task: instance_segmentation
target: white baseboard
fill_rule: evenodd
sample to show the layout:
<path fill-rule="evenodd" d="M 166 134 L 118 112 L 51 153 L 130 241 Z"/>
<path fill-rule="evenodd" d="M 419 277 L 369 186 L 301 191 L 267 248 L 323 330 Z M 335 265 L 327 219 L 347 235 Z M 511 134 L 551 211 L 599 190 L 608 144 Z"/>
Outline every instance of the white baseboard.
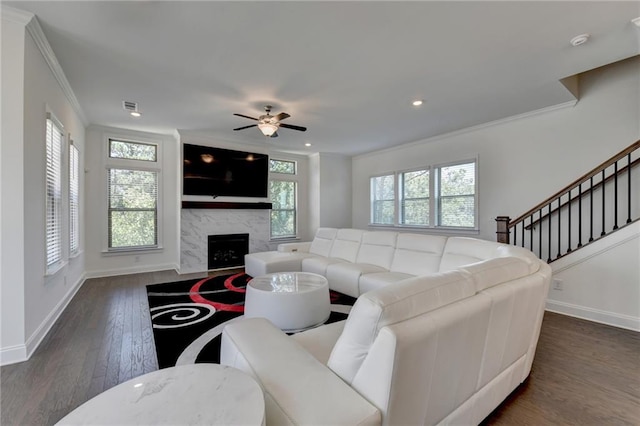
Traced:
<path fill-rule="evenodd" d="M 587 320 L 612 326 L 636 331 L 640 331 L 640 318 L 591 308 L 552 300 L 547 300 L 546 305 L 546 310 L 552 312 Z"/>
<path fill-rule="evenodd" d="M 27 339 L 26 344 L 0 349 L 0 364 L 2 366 L 16 363 L 26 361 L 30 358 L 44 338 L 48 333 L 74 296 L 81 287 L 85 280 L 85 276 L 81 275 L 74 285 L 71 287 L 60 301 L 52 310 L 42 322 L 33 334 Z"/>
<path fill-rule="evenodd" d="M 26 345 L 18 345 L 0 349 L 0 366 L 3 366 L 17 363 L 25 361 L 28 359 Z"/>
<path fill-rule="evenodd" d="M 179 273 L 179 266 L 174 263 L 169 263 L 167 264 L 151 265 L 139 266 L 124 268 L 106 270 L 88 271 L 85 275 L 87 279 L 92 278 L 98 278 L 131 274 L 153 272 L 169 270 L 174 270 Z"/>

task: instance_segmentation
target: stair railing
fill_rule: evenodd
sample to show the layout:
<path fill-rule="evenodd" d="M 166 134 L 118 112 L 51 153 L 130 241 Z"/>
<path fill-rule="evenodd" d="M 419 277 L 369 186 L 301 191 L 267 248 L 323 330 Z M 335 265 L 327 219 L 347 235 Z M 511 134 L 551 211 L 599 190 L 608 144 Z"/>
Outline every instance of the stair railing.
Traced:
<path fill-rule="evenodd" d="M 562 257 L 635 221 L 640 219 L 640 175 L 637 167 L 640 162 L 640 140 L 639 140 L 574 181 L 512 221 L 508 216 L 497 216 L 497 241 L 526 247 L 549 263 Z"/>

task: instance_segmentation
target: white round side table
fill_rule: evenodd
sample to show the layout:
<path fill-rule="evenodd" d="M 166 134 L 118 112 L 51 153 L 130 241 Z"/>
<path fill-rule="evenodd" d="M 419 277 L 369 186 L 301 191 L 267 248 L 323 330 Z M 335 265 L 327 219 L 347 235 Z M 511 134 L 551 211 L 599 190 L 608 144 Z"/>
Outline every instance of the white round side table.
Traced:
<path fill-rule="evenodd" d="M 234 368 L 217 364 L 191 364 L 163 369 L 143 375 L 118 385 L 98 395 L 80 406 L 59 421 L 58 425 L 176 425 L 180 424 L 199 425 L 265 425 L 265 410 L 263 394 L 259 384 L 250 376 Z"/>
<path fill-rule="evenodd" d="M 314 327 L 323 323 L 328 319 L 331 311 L 328 283 L 325 277 L 317 274 L 300 272 L 280 272 L 260 276 L 251 280 L 246 287 L 245 310 L 244 317 L 261 317 L 269 319 L 275 325 L 284 331 L 294 332 Z"/>

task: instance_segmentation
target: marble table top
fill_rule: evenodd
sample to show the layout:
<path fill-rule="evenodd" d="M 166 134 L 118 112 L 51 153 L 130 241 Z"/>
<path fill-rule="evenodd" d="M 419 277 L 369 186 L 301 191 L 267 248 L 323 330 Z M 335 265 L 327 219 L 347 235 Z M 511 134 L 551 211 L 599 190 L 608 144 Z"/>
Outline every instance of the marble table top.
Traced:
<path fill-rule="evenodd" d="M 264 425 L 264 399 L 261 388 L 253 378 L 237 369 L 217 364 L 192 364 L 162 369 L 133 379 L 118 385 L 98 395 L 85 403 L 60 420 L 59 425 L 240 425 Z"/>

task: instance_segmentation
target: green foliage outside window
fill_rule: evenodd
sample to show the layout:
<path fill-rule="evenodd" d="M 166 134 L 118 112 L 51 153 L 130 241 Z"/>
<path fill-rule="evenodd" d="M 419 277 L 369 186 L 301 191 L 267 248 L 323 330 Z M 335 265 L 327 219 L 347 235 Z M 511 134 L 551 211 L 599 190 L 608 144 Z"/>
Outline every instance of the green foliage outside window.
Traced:
<path fill-rule="evenodd" d="M 109 156 L 112 158 L 116 158 L 145 161 L 157 161 L 157 149 L 156 145 L 133 142 L 129 142 L 113 140 L 109 140 Z"/>
<path fill-rule="evenodd" d="M 475 224 L 475 163 L 459 164 L 440 168 L 440 226 L 465 227 L 473 227 Z"/>
<path fill-rule="evenodd" d="M 372 205 L 372 223 L 379 224 L 394 224 L 394 206 L 395 202 L 394 175 L 386 175 L 372 178 L 371 181 Z"/>
<path fill-rule="evenodd" d="M 109 172 L 109 248 L 125 248 L 151 246 L 157 246 L 157 184 L 158 172 L 123 169 L 112 169 Z"/>
<path fill-rule="evenodd" d="M 296 174 L 295 166 L 295 162 L 291 161 L 287 161 L 270 159 L 270 172 L 274 173 L 289 174 Z"/>
<path fill-rule="evenodd" d="M 272 206 L 271 217 L 271 237 L 275 238 L 292 237 L 296 236 L 296 182 L 292 181 L 286 181 L 272 180 L 270 183 L 270 190 Z"/>
<path fill-rule="evenodd" d="M 406 172 L 401 175 L 402 188 L 401 211 L 401 223 L 408 225 L 429 225 L 429 170 L 420 170 L 418 171 Z"/>

